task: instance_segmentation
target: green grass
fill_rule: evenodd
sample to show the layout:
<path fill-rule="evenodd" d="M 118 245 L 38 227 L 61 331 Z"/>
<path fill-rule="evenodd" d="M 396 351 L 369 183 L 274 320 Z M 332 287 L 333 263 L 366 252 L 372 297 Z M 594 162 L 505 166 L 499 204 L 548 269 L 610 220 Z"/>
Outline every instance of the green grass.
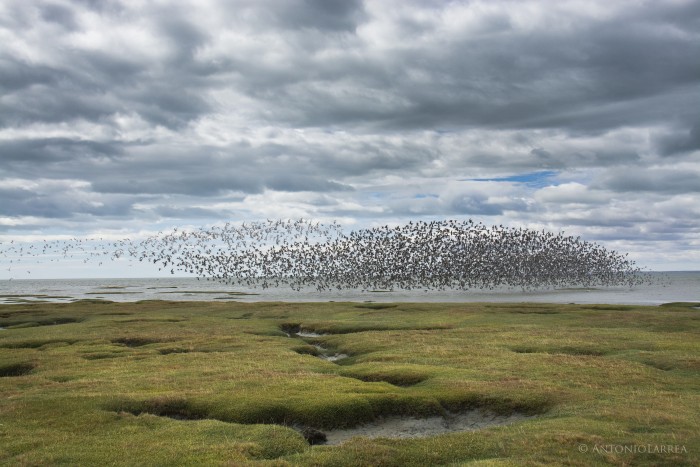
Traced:
<path fill-rule="evenodd" d="M 700 312 L 692 302 L 656 307 L 527 304 L 466 304 L 248 303 L 143 301 L 130 303 L 84 300 L 73 303 L 0 304 L 0 360 L 0 463 L 6 465 L 304 465 L 352 466 L 619 465 L 699 465 L 700 459 Z M 297 429 L 345 427 L 390 415 L 429 415 L 484 407 L 501 414 L 520 412 L 538 416 L 504 427 L 417 439 L 355 439 L 339 446 L 309 446 Z M 335 363 L 323 361 L 312 343 L 350 356 Z M 300 328 L 324 334 L 314 338 L 286 337 L 285 330 Z M 663 447 L 663 452 L 640 452 L 640 447 Z"/>

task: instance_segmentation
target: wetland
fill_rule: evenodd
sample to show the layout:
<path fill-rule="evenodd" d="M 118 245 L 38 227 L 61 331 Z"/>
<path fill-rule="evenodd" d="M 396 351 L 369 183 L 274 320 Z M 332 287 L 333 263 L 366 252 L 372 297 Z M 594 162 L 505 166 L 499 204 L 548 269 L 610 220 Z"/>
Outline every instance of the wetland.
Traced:
<path fill-rule="evenodd" d="M 64 303 L 21 303 L 0 305 L 0 463 L 11 465 L 63 464 L 80 465 L 185 465 L 554 465 L 698 465 L 700 410 L 700 304 L 684 301 L 660 306 L 620 306 L 531 303 L 332 303 L 165 301 L 116 302 L 95 299 Z M 578 446 L 619 445 L 670 445 L 684 446 L 672 452 L 582 452 Z"/>

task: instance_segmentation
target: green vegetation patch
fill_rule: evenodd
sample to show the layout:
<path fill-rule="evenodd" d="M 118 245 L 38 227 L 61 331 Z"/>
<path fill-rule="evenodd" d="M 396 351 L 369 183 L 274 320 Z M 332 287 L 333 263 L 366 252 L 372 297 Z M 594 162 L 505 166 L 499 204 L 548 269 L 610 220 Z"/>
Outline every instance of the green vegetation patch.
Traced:
<path fill-rule="evenodd" d="M 342 368 L 339 373 L 344 376 L 352 377 L 369 382 L 386 382 L 393 385 L 405 387 L 414 385 L 426 380 L 430 377 L 431 372 L 419 366 L 405 365 L 377 364 L 370 363 L 362 365 L 353 365 Z"/>
<path fill-rule="evenodd" d="M 79 319 L 81 318 L 61 316 L 56 317 L 51 317 L 34 320 L 18 319 L 20 320 L 0 319 L 0 327 L 9 328 L 31 327 L 42 326 L 51 326 L 64 324 L 77 323 L 83 320 Z"/>
<path fill-rule="evenodd" d="M 38 339 L 20 340 L 8 339 L 6 340 L 0 340 L 0 348 L 11 349 L 36 349 L 41 350 L 49 346 L 64 345 L 71 345 L 79 341 L 76 339 Z"/>
<path fill-rule="evenodd" d="M 537 353 L 560 354 L 579 356 L 604 356 L 607 352 L 603 349 L 594 348 L 589 346 L 567 346 L 552 348 L 545 348 L 533 346 L 521 346 L 512 348 L 513 351 L 519 353 Z"/>
<path fill-rule="evenodd" d="M 304 466 L 547 465 L 700 465 L 700 320 L 693 306 L 675 304 L 661 307 L 521 304 L 396 303 L 384 308 L 359 308 L 357 303 L 257 303 L 145 301 L 130 303 L 85 301 L 77 302 L 0 306 L 0 320 L 16 324 L 0 332 L 0 465 L 300 465 Z M 534 416 L 503 426 L 410 439 L 356 438 L 335 446 L 309 445 L 326 431 L 401 416 L 417 418 L 481 410 L 503 416 L 523 414 Z M 670 446 L 674 452 L 631 452 L 626 446 Z M 73 318 L 67 325 L 23 326 L 21 324 Z M 350 356 L 335 363 L 319 358 L 336 352 Z M 603 446 L 623 446 L 621 452 L 605 452 Z"/>
<path fill-rule="evenodd" d="M 698 302 L 670 302 L 672 303 L 668 303 L 660 305 L 661 307 L 668 308 L 679 308 L 684 309 L 682 308 L 700 309 L 700 303 Z"/>
<path fill-rule="evenodd" d="M 149 337 L 123 337 L 112 340 L 113 343 L 127 346 L 128 347 L 139 347 L 164 342 L 168 342 L 157 338 Z"/>
<path fill-rule="evenodd" d="M 302 345 L 294 347 L 291 349 L 295 352 L 303 355 L 307 355 L 318 356 L 320 353 L 319 349 L 315 346 L 314 345 L 306 344 L 307 345 Z"/>

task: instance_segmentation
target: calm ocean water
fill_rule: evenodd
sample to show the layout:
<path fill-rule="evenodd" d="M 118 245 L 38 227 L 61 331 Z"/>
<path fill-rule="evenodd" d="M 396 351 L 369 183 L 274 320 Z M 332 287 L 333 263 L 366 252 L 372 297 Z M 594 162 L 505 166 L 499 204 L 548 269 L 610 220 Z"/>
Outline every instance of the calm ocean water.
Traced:
<path fill-rule="evenodd" d="M 0 303 L 19 303 L 39 300 L 57 302 L 68 302 L 80 299 L 101 299 L 114 301 L 163 300 L 224 301 L 292 301 L 296 302 L 315 301 L 438 302 L 525 302 L 630 304 L 653 305 L 677 301 L 700 302 L 700 271 L 690 272 L 676 272 L 648 273 L 652 279 L 650 284 L 632 287 L 584 288 L 571 288 L 530 291 L 511 289 L 461 291 L 451 290 L 445 291 L 403 290 L 374 292 L 353 290 L 319 292 L 312 288 L 298 292 L 286 287 L 262 289 L 234 286 L 193 278 L 92 279 L 20 280 L 11 280 L 0 281 Z"/>

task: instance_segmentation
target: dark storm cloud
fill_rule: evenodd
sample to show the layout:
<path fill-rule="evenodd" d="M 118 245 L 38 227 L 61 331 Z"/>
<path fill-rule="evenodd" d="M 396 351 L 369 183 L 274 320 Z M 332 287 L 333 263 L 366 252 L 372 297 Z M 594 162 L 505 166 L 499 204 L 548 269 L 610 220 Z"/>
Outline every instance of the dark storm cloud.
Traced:
<path fill-rule="evenodd" d="M 660 153 L 664 156 L 671 156 L 700 150 L 700 123 L 697 123 L 689 129 L 676 129 L 671 134 L 662 136 L 657 139 L 656 143 Z"/>
<path fill-rule="evenodd" d="M 284 176 L 276 176 L 266 180 L 266 186 L 271 189 L 281 191 L 293 192 L 300 191 L 320 191 L 324 192 L 331 191 L 351 191 L 353 187 L 330 180 L 325 180 L 303 175 L 294 177 Z"/>
<path fill-rule="evenodd" d="M 193 208 L 187 207 L 183 208 L 174 206 L 159 206 L 153 209 L 154 212 L 163 217 L 179 219 L 230 219 L 232 212 L 225 210 L 217 210 L 192 207 Z"/>
<path fill-rule="evenodd" d="M 266 10 L 273 13 L 274 23 L 283 27 L 319 29 L 325 31 L 354 31 L 360 21 L 364 19 L 364 8 L 362 1 L 356 0 L 277 0 L 266 3 Z"/>
<path fill-rule="evenodd" d="M 285 81 L 259 89 L 256 95 L 283 108 L 287 105 L 303 112 L 289 112 L 292 124 L 314 126 L 326 124 L 365 124 L 373 122 L 380 127 L 393 129 L 430 127 L 439 125 L 457 127 L 478 125 L 505 128 L 533 128 L 566 126 L 572 130 L 600 131 L 635 121 L 647 123 L 664 120 L 672 106 L 658 106 L 641 113 L 635 112 L 637 101 L 645 102 L 651 97 L 681 92 L 685 99 L 699 100 L 694 90 L 686 87 L 700 76 L 699 49 L 690 21 L 671 24 L 653 21 L 655 8 L 640 9 L 630 4 L 628 11 L 607 20 L 591 20 L 584 17 L 564 31 L 549 27 L 520 30 L 509 26 L 507 18 L 503 19 L 504 29 L 492 35 L 451 36 L 433 23 L 403 28 L 393 49 L 382 50 L 379 57 L 368 55 L 361 59 L 350 53 L 334 58 L 334 71 L 325 71 L 323 62 L 315 62 L 310 83 Z M 661 5 L 658 9 L 680 9 L 684 6 Z M 342 74 L 352 84 L 347 86 L 338 79 Z M 690 7 L 686 7 L 690 16 L 697 13 Z M 421 42 L 423 35 L 432 38 Z M 255 80 L 256 72 L 248 77 Z"/>
<path fill-rule="evenodd" d="M 113 197 L 109 199 L 91 192 L 84 187 L 76 187 L 69 184 L 42 181 L 25 187 L 0 187 L 0 199 L 4 200 L 0 205 L 0 216 L 10 216 L 14 217 L 29 216 L 51 219 L 64 219 L 82 215 L 91 215 L 103 217 L 117 216 L 122 217 L 132 213 L 132 202 L 127 199 Z"/>
<path fill-rule="evenodd" d="M 35 66 L 6 57 L 0 56 L 0 92 L 5 95 L 12 93 L 24 88 L 39 84 L 47 85 L 54 81 L 55 77 L 52 69 L 45 66 Z"/>
<path fill-rule="evenodd" d="M 0 69 L 7 72 L 0 76 L 0 88 L 9 91 L 0 106 L 3 111 L 0 123 L 7 126 L 30 122 L 57 122 L 81 119 L 98 120 L 119 113 L 137 112 L 145 119 L 157 125 L 178 128 L 210 110 L 210 106 L 204 98 L 207 83 L 200 83 L 190 68 L 194 50 L 206 41 L 206 34 L 182 18 L 184 11 L 178 16 L 164 12 L 154 18 L 154 34 L 158 33 L 162 44 L 171 46 L 173 53 L 156 66 L 146 58 L 151 51 L 119 39 L 113 41 L 110 48 L 78 47 L 66 45 L 59 49 L 60 57 L 45 64 L 36 63 L 31 66 L 24 60 L 0 51 Z M 58 23 L 75 36 L 89 31 L 75 19 L 75 4 L 70 8 L 61 5 L 40 3 L 33 8 L 29 5 L 21 8 L 14 5 L 17 33 L 25 28 L 34 29 L 51 41 L 56 33 L 60 43 L 61 35 L 50 26 Z M 115 15 L 115 30 L 139 18 L 132 15 Z M 108 15 L 114 12 L 110 9 L 101 13 Z M 29 22 L 38 20 L 38 25 Z"/>
<path fill-rule="evenodd" d="M 162 170 L 151 175 L 141 176 L 137 179 L 131 178 L 123 178 L 115 179 L 108 176 L 104 177 L 97 177 L 93 185 L 95 190 L 106 193 L 116 193 L 137 195 L 141 193 L 153 195 L 182 194 L 201 197 L 216 196 L 229 191 L 233 192 L 256 193 L 262 192 L 264 185 L 258 180 L 247 177 L 243 175 L 214 173 L 210 174 L 187 174 L 183 171 L 177 169 L 168 171 Z"/>
<path fill-rule="evenodd" d="M 42 20 L 60 25 L 67 29 L 75 29 L 77 26 L 73 10 L 62 5 L 56 4 L 46 4 L 40 6 L 40 12 Z"/>
<path fill-rule="evenodd" d="M 209 169 L 205 172 L 200 170 L 195 174 L 187 172 L 187 166 L 183 165 L 172 170 L 159 170 L 148 176 L 140 176 L 136 179 L 132 178 L 114 179 L 107 176 L 96 176 L 93 185 L 95 190 L 106 193 L 139 194 L 177 194 L 201 197 L 217 196 L 230 193 L 260 194 L 266 189 L 288 192 L 309 191 L 313 192 L 346 191 L 352 190 L 351 186 L 318 177 L 299 175 L 294 176 L 257 174 L 247 170 L 242 171 L 223 168 Z"/>
<path fill-rule="evenodd" d="M 104 193 L 163 195 L 171 194 L 210 197 L 230 193 L 260 194 L 267 189 L 288 192 L 308 191 L 313 192 L 329 192 L 352 191 L 352 186 L 332 180 L 332 170 L 319 170 L 314 161 L 319 155 L 311 152 L 302 156 L 281 158 L 284 152 L 295 150 L 284 146 L 272 145 L 254 152 L 252 148 L 229 148 L 222 153 L 220 149 L 205 146 L 186 149 L 150 144 L 129 147 L 121 157 L 96 157 L 101 145 L 97 143 L 86 144 L 86 148 L 95 149 L 93 156 L 80 161 L 75 158 L 52 168 L 53 175 L 64 177 L 79 170 L 78 162 L 85 177 L 91 181 L 92 189 Z M 33 152 L 18 155 L 20 159 L 29 155 L 33 158 L 45 153 L 32 147 Z M 107 156 L 123 154 L 121 150 Z M 80 146 L 74 142 L 69 147 Z M 163 164 L 164 159 L 170 163 Z"/>
<path fill-rule="evenodd" d="M 292 45 L 279 62 L 269 62 L 262 57 L 232 50 L 211 60 L 197 58 L 197 52 L 216 41 L 216 34 L 205 26 L 191 22 L 186 7 L 152 8 L 153 33 L 173 50 L 155 64 L 140 56 L 134 44 L 124 44 L 125 50 L 72 51 L 60 68 L 38 74 L 34 79 L 55 79 L 57 84 L 16 97 L 26 104 L 10 106 L 11 113 L 35 120 L 55 121 L 59 118 L 95 118 L 132 109 L 150 122 L 176 128 L 211 111 L 213 102 L 206 97 L 207 91 L 233 84 L 260 102 L 260 110 L 276 109 L 264 115 L 280 124 L 311 126 L 357 124 L 395 130 L 441 126 L 456 127 L 542 128 L 566 125 L 566 129 L 598 130 L 638 122 L 661 121 L 672 108 L 661 105 L 641 113 L 635 111 L 635 102 L 679 92 L 685 99 L 700 100 L 691 85 L 700 77 L 700 47 L 694 33 L 697 8 L 692 3 L 641 7 L 633 4 L 610 19 L 581 18 L 563 31 L 548 23 L 529 30 L 514 24 L 507 11 L 485 17 L 477 33 L 444 30 L 443 22 L 418 21 L 414 16 L 397 14 L 396 43 L 373 52 L 371 39 L 358 35 L 357 28 L 370 20 L 361 3 L 316 1 L 272 2 L 235 4 L 229 8 L 234 32 L 242 20 L 252 18 L 259 34 L 271 34 Z M 80 25 L 70 7 L 50 4 L 39 8 L 41 18 L 75 28 Z M 234 71 L 235 81 L 221 81 Z M 436 11 L 449 5 L 434 4 Z M 332 35 L 335 30 L 346 32 L 340 36 Z"/>
<path fill-rule="evenodd" d="M 365 143 L 353 144 L 340 148 L 340 152 L 324 151 L 319 147 L 311 159 L 321 169 L 330 174 L 334 173 L 344 176 L 354 175 L 359 176 L 375 172 L 410 171 L 424 166 L 438 157 L 434 149 L 422 147 L 408 143 L 404 143 L 396 145 L 383 142 L 379 143 Z"/>
<path fill-rule="evenodd" d="M 0 207 L 0 214 L 5 215 L 15 216 L 24 214 L 26 208 L 22 205 L 32 202 L 30 200 L 36 196 L 29 188 L 10 188 L 0 187 L 0 199 L 4 200 Z"/>
<path fill-rule="evenodd" d="M 472 195 L 461 196 L 453 200 L 450 206 L 449 214 L 455 215 L 480 216 L 488 216 L 501 215 L 507 210 L 514 210 L 523 211 L 527 209 L 524 202 L 515 200 L 505 203 L 500 203 L 494 202 Z"/>
<path fill-rule="evenodd" d="M 7 169 L 28 175 L 41 173 L 40 169 L 47 167 L 39 164 L 68 164 L 72 170 L 76 170 L 84 163 L 83 168 L 89 170 L 89 165 L 98 162 L 102 158 L 111 158 L 124 153 L 124 148 L 119 144 L 94 141 L 85 141 L 66 138 L 38 138 L 20 140 L 0 141 L 0 152 L 3 169 Z"/>
<path fill-rule="evenodd" d="M 643 169 L 635 168 L 628 168 L 623 171 L 613 171 L 606 173 L 602 179 L 591 185 L 595 188 L 604 188 L 619 192 L 648 192 L 672 194 L 693 193 L 700 193 L 700 170 L 692 170 L 680 168 L 675 169 L 657 168 L 652 167 Z"/>

